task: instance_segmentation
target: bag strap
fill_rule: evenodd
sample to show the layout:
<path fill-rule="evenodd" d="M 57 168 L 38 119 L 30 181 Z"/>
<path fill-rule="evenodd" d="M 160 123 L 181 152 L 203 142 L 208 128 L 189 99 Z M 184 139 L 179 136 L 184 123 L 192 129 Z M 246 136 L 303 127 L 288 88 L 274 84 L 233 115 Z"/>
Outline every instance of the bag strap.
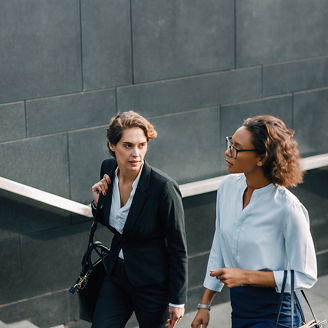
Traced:
<path fill-rule="evenodd" d="M 295 292 L 294 289 L 294 270 L 291 270 L 291 327 L 293 328 L 294 326 L 294 296 Z"/>
<path fill-rule="evenodd" d="M 101 207 L 103 202 L 103 195 L 101 192 L 99 195 L 97 206 L 95 212 L 95 213 L 92 224 L 90 229 L 89 238 L 89 242 L 88 244 L 89 246 L 93 244 L 93 240 L 95 232 L 97 228 L 97 218 Z"/>
<path fill-rule="evenodd" d="M 307 298 L 305 294 L 304 290 L 301 290 L 301 292 L 310 310 L 314 320 L 317 322 L 317 320 L 313 311 Z"/>
<path fill-rule="evenodd" d="M 280 300 L 279 308 L 277 317 L 276 322 L 276 327 L 278 327 L 279 318 L 280 318 L 281 311 L 284 295 L 285 288 L 287 279 L 287 275 L 288 271 L 286 270 L 284 270 L 283 284 L 282 284 Z M 294 326 L 294 270 L 291 270 L 291 327 L 293 328 Z"/>
<path fill-rule="evenodd" d="M 303 323 L 305 323 L 306 322 L 304 313 L 301 305 L 295 292 L 295 285 L 294 287 L 295 281 L 295 275 L 294 270 L 291 270 L 291 323 L 291 327 L 294 327 L 294 302 L 296 298 L 296 300 L 297 306 L 299 310 Z M 282 287 L 281 292 L 280 302 L 279 309 L 276 322 L 276 327 L 278 324 L 282 306 L 283 299 L 283 295 L 285 288 L 287 277 L 287 270 L 284 270 L 284 275 Z M 314 320 L 317 322 L 317 320 L 303 289 L 301 292 L 310 310 Z"/>
<path fill-rule="evenodd" d="M 278 325 L 279 319 L 280 317 L 282 305 L 283 301 L 284 293 L 287 277 L 287 270 L 285 270 L 284 273 L 283 281 L 282 286 L 280 300 L 279 308 L 278 309 L 278 313 L 276 321 L 276 328 Z"/>

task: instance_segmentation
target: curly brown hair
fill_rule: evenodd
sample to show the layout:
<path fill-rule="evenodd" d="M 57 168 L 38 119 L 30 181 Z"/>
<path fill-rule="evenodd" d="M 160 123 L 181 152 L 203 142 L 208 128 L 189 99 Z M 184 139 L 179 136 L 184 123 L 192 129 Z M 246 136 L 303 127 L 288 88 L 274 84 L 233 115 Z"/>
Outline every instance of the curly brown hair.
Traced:
<path fill-rule="evenodd" d="M 111 118 L 109 125 L 107 129 L 107 146 L 111 155 L 115 158 L 115 153 L 110 149 L 109 144 L 116 145 L 120 140 L 125 129 L 137 127 L 143 130 L 148 141 L 157 137 L 157 132 L 152 124 L 145 118 L 136 112 L 131 110 L 125 112 L 119 113 Z"/>
<path fill-rule="evenodd" d="M 252 135 L 252 142 L 258 153 L 264 155 L 264 161 L 263 168 L 265 177 L 274 184 L 292 188 L 303 181 L 303 172 L 300 165 L 300 158 L 298 145 L 294 137 L 294 130 L 288 129 L 283 121 L 276 117 L 268 115 L 263 115 L 246 119 L 243 124 Z"/>

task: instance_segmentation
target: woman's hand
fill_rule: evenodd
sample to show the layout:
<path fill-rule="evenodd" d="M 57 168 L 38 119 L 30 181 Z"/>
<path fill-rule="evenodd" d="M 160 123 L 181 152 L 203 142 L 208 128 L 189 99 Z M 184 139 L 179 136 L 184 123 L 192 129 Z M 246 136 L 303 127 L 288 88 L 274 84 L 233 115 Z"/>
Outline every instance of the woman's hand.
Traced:
<path fill-rule="evenodd" d="M 183 316 L 185 311 L 185 308 L 183 307 L 177 307 L 169 306 L 169 319 L 168 319 L 166 324 L 165 327 L 172 328 L 174 328 L 179 321 Z"/>
<path fill-rule="evenodd" d="M 215 277 L 221 281 L 225 286 L 229 288 L 241 286 L 247 284 L 247 277 L 246 270 L 244 270 L 237 268 L 219 268 L 221 269 L 211 270 L 210 272 L 210 276 Z"/>
<path fill-rule="evenodd" d="M 92 186 L 92 190 L 93 198 L 95 205 L 96 207 L 97 205 L 100 193 L 101 193 L 105 196 L 108 190 L 108 186 L 111 182 L 111 181 L 110 177 L 106 174 L 104 174 L 103 178 L 98 182 Z"/>
<path fill-rule="evenodd" d="M 195 317 L 191 324 L 191 327 L 194 328 L 203 328 L 207 327 L 209 323 L 210 315 L 209 310 L 205 309 L 199 309 L 197 312 Z"/>

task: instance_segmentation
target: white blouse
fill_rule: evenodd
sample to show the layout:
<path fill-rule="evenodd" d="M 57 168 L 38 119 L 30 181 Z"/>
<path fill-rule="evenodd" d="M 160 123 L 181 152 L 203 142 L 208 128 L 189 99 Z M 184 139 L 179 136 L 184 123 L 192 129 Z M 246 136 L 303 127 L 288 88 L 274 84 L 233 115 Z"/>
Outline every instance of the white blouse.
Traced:
<path fill-rule="evenodd" d="M 254 190 L 249 204 L 243 209 L 243 195 L 246 188 L 246 179 L 244 174 L 231 174 L 221 182 L 217 192 L 216 229 L 210 254 L 204 284 L 206 288 L 216 291 L 221 291 L 223 283 L 208 274 L 210 270 L 227 267 L 251 270 L 273 271 L 277 292 L 281 292 L 284 270 L 292 268 L 295 272 L 295 288 L 311 288 L 317 280 L 317 266 L 314 246 L 310 231 L 308 212 L 296 197 L 287 188 L 270 184 L 262 188 Z M 285 291 L 290 291 L 290 275 L 288 275 Z"/>
<path fill-rule="evenodd" d="M 110 212 L 109 219 L 109 224 L 117 230 L 121 234 L 123 233 L 123 229 L 128 216 L 129 212 L 140 178 L 143 167 L 140 170 L 136 178 L 132 184 L 132 190 L 130 194 L 129 198 L 125 205 L 121 208 L 121 204 L 119 187 L 118 166 L 115 171 L 114 182 L 113 180 L 112 199 Z M 119 257 L 124 260 L 124 254 L 123 256 L 122 248 L 119 253 Z"/>

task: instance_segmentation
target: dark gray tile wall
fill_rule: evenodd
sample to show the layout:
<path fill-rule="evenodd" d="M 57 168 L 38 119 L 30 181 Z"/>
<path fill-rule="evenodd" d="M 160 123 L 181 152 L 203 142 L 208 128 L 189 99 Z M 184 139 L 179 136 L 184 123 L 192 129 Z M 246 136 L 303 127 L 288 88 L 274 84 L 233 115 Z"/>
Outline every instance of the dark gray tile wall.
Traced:
<path fill-rule="evenodd" d="M 0 168 L 1 176 L 34 187 L 65 197 L 69 198 L 68 154 L 67 134 L 59 134 L 50 136 L 30 138 L 19 141 L 0 143 Z"/>
<path fill-rule="evenodd" d="M 11 233 L 5 235 L 4 229 L 1 234 L 0 243 L 0 254 L 4 261 L 4 265 L 0 272 L 0 288 L 1 292 L 0 297 L 0 304 L 4 304 L 8 303 L 12 300 L 12 296 L 14 295 L 18 285 L 20 286 L 23 279 L 20 258 L 21 260 L 20 235 Z M 1 319 L 3 317 L 0 315 Z M 3 229 L 1 226 L 1 230 Z"/>
<path fill-rule="evenodd" d="M 27 124 L 27 136 L 35 136 L 90 127 L 98 126 L 108 123 L 111 117 L 115 114 L 116 110 L 115 90 L 106 90 L 90 92 L 86 92 L 72 95 L 54 97 L 28 101 L 26 102 Z"/>
<path fill-rule="evenodd" d="M 328 13 L 328 3 L 324 0 L 319 0 L 314 2 L 310 2 L 306 0 L 279 0 L 275 1 L 265 0 L 236 0 L 236 21 L 237 67 L 243 67 L 252 65 L 273 63 L 293 60 L 310 57 L 321 56 L 326 56 L 328 52 L 328 41 L 326 34 L 328 23 L 326 18 Z"/>
<path fill-rule="evenodd" d="M 263 95 L 268 96 L 304 90 L 324 87 L 328 85 L 328 57 L 323 57 L 321 58 L 309 59 L 286 63 L 266 65 L 263 66 Z"/>
<path fill-rule="evenodd" d="M 229 103 L 261 97 L 261 70 L 259 66 L 255 68 L 229 71 L 225 72 L 208 74 L 180 79 L 170 80 L 154 83 L 140 84 L 118 88 L 117 93 L 117 101 L 118 111 L 123 111 L 133 109 L 148 117 L 149 117 L 207 107 L 224 103 Z"/>
<path fill-rule="evenodd" d="M 31 322 L 38 326 L 45 327 L 62 324 L 64 322 L 72 321 L 79 318 L 72 312 L 69 296 L 67 290 L 62 290 L 49 294 L 41 295 L 35 298 L 22 300 L 21 302 L 14 302 L 0 307 L 0 316 L 2 321 L 6 323 L 11 323 L 16 322 L 22 318 L 26 318 Z"/>
<path fill-rule="evenodd" d="M 130 13 L 130 0 L 81 0 L 82 41 L 83 71 L 83 80 L 84 90 L 103 88 L 107 88 L 119 85 L 132 84 L 132 57 L 131 36 Z"/>
<path fill-rule="evenodd" d="M 110 156 L 109 153 L 106 142 L 106 126 L 74 132 L 69 133 L 69 146 L 70 168 L 71 192 L 71 196 L 73 199 L 87 204 L 91 202 L 92 198 L 91 189 L 92 185 L 99 181 L 100 175 L 100 169 L 102 161 Z"/>
<path fill-rule="evenodd" d="M 207 1 L 205 6 L 202 0 L 184 0 L 178 1 L 146 0 L 142 1 L 132 0 L 134 77 L 136 82 L 151 81 L 228 69 L 234 67 L 234 2 L 229 0 L 213 0 Z"/>
<path fill-rule="evenodd" d="M 17 139 L 21 139 L 26 136 L 25 121 L 25 111 L 23 101 L 18 103 L 14 103 L 5 105 L 0 105 L 0 142 Z"/>
<path fill-rule="evenodd" d="M 218 144 L 217 142 L 219 134 L 219 115 L 218 108 L 214 108 L 201 110 L 173 115 L 152 119 L 159 135 L 157 139 L 151 141 L 149 151 L 147 155 L 148 160 L 153 166 L 161 168 L 180 183 L 198 180 L 216 175 L 218 171 Z M 179 162 L 179 167 L 175 164 Z"/>
<path fill-rule="evenodd" d="M 296 132 L 296 138 L 300 144 L 301 154 L 304 156 L 308 156 L 328 152 L 328 145 L 326 141 L 328 137 L 328 131 L 327 127 L 328 119 L 328 87 L 327 89 L 296 93 L 294 96 L 294 128 Z"/>
<path fill-rule="evenodd" d="M 215 211 L 216 193 L 212 192 L 190 197 L 184 198 L 183 203 L 185 211 L 185 223 L 187 238 L 188 255 L 191 257 L 202 255 L 208 252 L 211 247 L 214 234 L 215 224 Z"/>
<path fill-rule="evenodd" d="M 83 203 L 89 203 L 91 198 L 90 188 L 99 178 L 99 171 L 102 160 L 109 156 L 106 146 L 106 125 L 110 117 L 119 111 L 134 109 L 152 120 L 160 136 L 151 142 L 147 160 L 182 183 L 210 177 L 226 173 L 223 156 L 225 136 L 233 133 L 246 117 L 261 114 L 272 114 L 282 118 L 295 132 L 303 156 L 328 152 L 327 145 L 328 40 L 326 36 L 328 5 L 327 1 L 287 0 L 208 0 L 183 0 L 178 2 L 158 0 L 113 0 L 31 1 L 3 0 L 0 5 L 0 72 L 0 175 Z M 0 192 L 0 256 L 7 261 L 0 271 L 0 319 L 14 321 L 33 316 L 42 327 L 78 319 L 77 300 L 66 292 L 77 273 L 89 225 L 85 217 L 39 208 L 32 202 L 14 200 Z M 215 216 L 215 192 L 184 199 L 190 264 L 190 286 L 187 310 L 194 310 L 203 292 L 202 281 L 214 230 Z M 324 233 L 327 229 L 327 198 L 322 186 L 327 177 L 326 169 L 310 172 L 305 177 L 305 184 L 294 190 L 310 211 L 312 231 L 317 249 L 319 274 L 328 273 L 327 239 Z M 99 236 L 109 241 L 111 237 L 103 231 Z M 222 300 L 228 300 L 228 291 L 224 289 Z"/>
<path fill-rule="evenodd" d="M 0 23 L 0 47 L 1 51 L 0 70 L 0 103 L 25 99 L 72 92 L 81 90 L 81 70 L 79 0 L 65 1 L 54 1 L 32 0 L 27 2 L 18 0 L 5 0 L 0 2 L 0 12 L 3 13 Z"/>

